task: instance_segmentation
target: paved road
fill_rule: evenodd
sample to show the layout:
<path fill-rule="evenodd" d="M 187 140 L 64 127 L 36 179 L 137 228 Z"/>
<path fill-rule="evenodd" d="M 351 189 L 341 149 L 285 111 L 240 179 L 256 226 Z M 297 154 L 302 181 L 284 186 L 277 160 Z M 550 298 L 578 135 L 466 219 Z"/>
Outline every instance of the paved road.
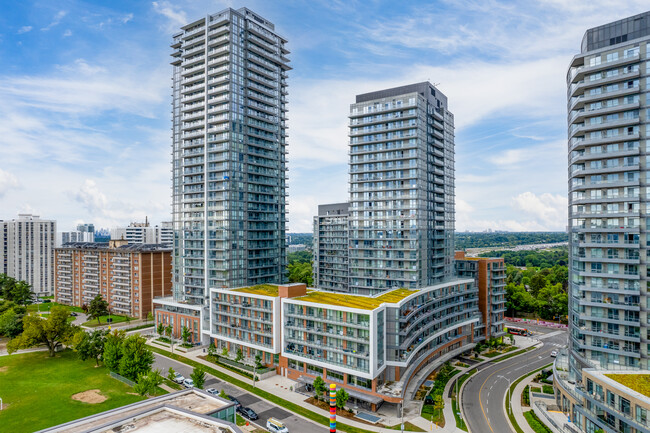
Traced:
<path fill-rule="evenodd" d="M 318 426 L 295 415 L 290 412 L 259 398 L 258 396 L 248 393 L 233 385 L 215 378 L 208 374 L 204 388 L 215 388 L 220 391 L 223 389 L 228 394 L 233 396 L 239 400 L 243 406 L 252 408 L 258 415 L 259 419 L 254 422 L 265 428 L 267 419 L 271 417 L 281 420 L 288 428 L 290 432 L 311 433 L 323 433 L 330 430 L 324 426 Z M 158 368 L 162 370 L 165 377 L 170 367 L 187 378 L 189 378 L 192 371 L 192 367 L 186 365 L 154 353 L 155 358 L 153 368 Z"/>
<path fill-rule="evenodd" d="M 511 432 L 504 406 L 504 397 L 509 385 L 508 378 L 512 382 L 523 375 L 551 363 L 554 359 L 550 357 L 551 350 L 558 350 L 566 345 L 568 336 L 566 330 L 549 329 L 532 325 L 524 326 L 533 333 L 532 339 L 539 339 L 545 343 L 543 347 L 498 363 L 489 363 L 479 368 L 479 372 L 474 374 L 466 383 L 461 398 L 467 424 L 471 433 L 504 433 Z"/>

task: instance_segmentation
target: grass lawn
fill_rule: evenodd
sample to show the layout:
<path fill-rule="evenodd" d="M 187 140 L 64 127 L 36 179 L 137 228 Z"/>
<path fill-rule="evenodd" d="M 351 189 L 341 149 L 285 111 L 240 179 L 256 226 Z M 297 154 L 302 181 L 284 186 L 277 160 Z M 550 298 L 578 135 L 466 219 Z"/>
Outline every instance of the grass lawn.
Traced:
<path fill-rule="evenodd" d="M 0 430 L 14 433 L 29 432 L 42 429 L 142 400 L 141 396 L 126 394 L 133 391 L 131 387 L 109 376 L 107 367 L 96 368 L 93 360 L 81 361 L 74 352 L 68 350 L 57 353 L 56 358 L 49 358 L 46 352 L 34 352 L 0 357 L 0 395 L 3 399 L 4 410 L 0 412 Z M 103 396 L 107 396 L 107 400 L 98 404 L 90 404 L 72 400 L 71 395 L 97 388 Z"/>
<path fill-rule="evenodd" d="M 537 433 L 553 433 L 550 429 L 543 424 L 532 410 L 523 413 L 530 427 Z"/>
<path fill-rule="evenodd" d="M 54 302 L 48 302 L 50 303 L 35 304 L 31 304 L 26 307 L 28 312 L 45 312 L 45 311 L 49 312 L 52 307 L 56 306 L 60 306 L 64 307 L 70 311 L 73 311 L 79 313 L 83 313 L 82 309 L 78 307 L 65 305 Z"/>
<path fill-rule="evenodd" d="M 417 426 L 409 422 L 405 422 L 404 425 L 404 431 L 411 432 L 424 432 L 426 431 Z M 397 424 L 397 425 L 389 427 L 386 427 L 392 430 L 401 430 L 401 424 Z"/>
<path fill-rule="evenodd" d="M 126 322 L 127 320 L 126 316 L 122 316 L 111 314 L 110 316 L 106 315 L 107 316 L 99 316 L 99 325 L 97 318 L 88 321 L 82 324 L 82 326 L 91 327 L 104 326 L 102 325 L 121 323 Z M 109 324 L 106 320 L 110 317 L 113 320 Z M 132 318 L 129 320 L 137 320 Z"/>

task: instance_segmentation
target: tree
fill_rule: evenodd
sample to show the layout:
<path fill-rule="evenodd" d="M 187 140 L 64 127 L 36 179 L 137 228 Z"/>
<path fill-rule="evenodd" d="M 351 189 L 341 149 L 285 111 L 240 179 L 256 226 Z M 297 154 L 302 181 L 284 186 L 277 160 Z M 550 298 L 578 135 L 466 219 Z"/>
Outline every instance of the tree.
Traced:
<path fill-rule="evenodd" d="M 10 338 L 14 338 L 20 335 L 23 331 L 23 318 L 26 312 L 25 307 L 15 306 L 6 310 L 0 314 L 0 334 Z M 8 303 L 13 304 L 11 301 L 4 301 Z"/>
<path fill-rule="evenodd" d="M 443 398 L 441 394 L 436 394 L 434 398 L 434 408 L 438 414 L 439 419 L 440 409 L 441 411 L 444 407 L 444 403 Z"/>
<path fill-rule="evenodd" d="M 287 266 L 289 282 L 293 282 L 304 283 L 309 286 L 313 285 L 312 274 L 312 266 L 311 262 L 305 263 L 296 263 L 291 264 Z"/>
<path fill-rule="evenodd" d="M 171 380 L 169 381 L 174 381 L 175 377 L 175 371 L 171 366 L 168 371 L 167 379 Z"/>
<path fill-rule="evenodd" d="M 163 378 L 159 370 L 154 370 L 146 373 L 139 373 L 138 375 L 137 382 L 133 389 L 137 393 L 142 396 L 150 395 L 155 393 L 156 387 L 163 382 Z"/>
<path fill-rule="evenodd" d="M 190 376 L 196 388 L 202 389 L 206 379 L 206 373 L 202 366 L 198 366 L 193 369 L 193 371 Z"/>
<path fill-rule="evenodd" d="M 147 315 L 146 320 L 147 324 L 149 322 L 153 322 L 154 318 L 154 317 L 151 311 L 149 311 Z"/>
<path fill-rule="evenodd" d="M 191 333 L 187 326 L 183 326 L 181 336 L 184 344 L 188 344 L 188 342 L 191 336 Z"/>
<path fill-rule="evenodd" d="M 0 296 L 5 300 L 9 301 L 13 300 L 12 291 L 17 282 L 14 278 L 9 276 L 5 274 L 0 274 Z"/>
<path fill-rule="evenodd" d="M 262 367 L 262 358 L 260 354 L 259 353 L 255 355 L 255 366 L 257 369 L 261 369 Z"/>
<path fill-rule="evenodd" d="M 119 363 L 119 374 L 132 380 L 137 380 L 139 373 L 147 374 L 150 371 L 154 361 L 153 352 L 147 347 L 145 338 L 138 334 L 129 335 L 123 342 L 122 347 L 122 356 Z"/>
<path fill-rule="evenodd" d="M 104 350 L 106 339 L 107 331 L 100 330 L 96 330 L 89 334 L 81 329 L 75 336 L 75 341 L 74 348 L 77 352 L 80 358 L 84 361 L 91 358 L 96 361 L 96 366 L 99 366 L 99 362 L 103 357 Z"/>
<path fill-rule="evenodd" d="M 157 327 L 157 332 L 161 338 L 165 333 L 165 327 L 163 323 L 161 322 L 160 322 Z"/>
<path fill-rule="evenodd" d="M 210 344 L 207 351 L 208 355 L 208 358 L 213 361 L 213 362 L 218 360 L 217 350 L 213 340 L 211 338 L 210 343 Z"/>
<path fill-rule="evenodd" d="M 30 348 L 39 345 L 44 344 L 49 348 L 49 357 L 54 357 L 57 348 L 65 344 L 69 344 L 75 334 L 76 328 L 67 321 L 69 314 L 67 307 L 55 306 L 50 311 L 50 315 L 45 319 L 35 315 L 29 315 L 23 318 L 23 333 L 9 342 L 6 348 L 10 354 L 19 349 Z"/>
<path fill-rule="evenodd" d="M 172 339 L 173 328 L 171 324 L 170 324 L 165 327 L 165 333 L 169 340 L 172 353 L 173 353 L 173 337 Z"/>
<path fill-rule="evenodd" d="M 222 388 L 219 394 L 219 397 L 226 399 L 228 399 L 228 396 L 224 389 Z"/>
<path fill-rule="evenodd" d="M 222 350 L 222 356 L 227 358 L 228 356 L 229 358 L 229 351 L 227 347 L 224 347 Z"/>
<path fill-rule="evenodd" d="M 349 395 L 345 389 L 344 388 L 340 388 L 336 393 L 336 407 L 340 409 L 343 409 L 347 403 L 349 399 Z"/>
<path fill-rule="evenodd" d="M 318 376 L 314 379 L 312 386 L 313 384 L 314 391 L 319 399 L 326 390 L 326 385 L 322 377 Z"/>
<path fill-rule="evenodd" d="M 120 368 L 120 363 L 123 353 L 122 348 L 125 338 L 125 332 L 122 330 L 115 330 L 107 335 L 105 340 L 103 358 L 104 363 L 109 370 L 115 372 L 119 372 Z"/>
<path fill-rule="evenodd" d="M 108 302 L 98 293 L 91 301 L 88 307 L 88 315 L 91 320 L 96 318 L 98 320 L 98 324 L 100 324 L 100 317 L 108 315 Z"/>
<path fill-rule="evenodd" d="M 240 362 L 243 358 L 243 353 L 241 348 L 238 348 L 236 354 L 235 360 L 236 362 Z"/>
<path fill-rule="evenodd" d="M 11 299 L 15 302 L 20 305 L 25 305 L 32 304 L 34 299 L 34 295 L 29 284 L 23 281 L 17 281 L 11 291 Z"/>

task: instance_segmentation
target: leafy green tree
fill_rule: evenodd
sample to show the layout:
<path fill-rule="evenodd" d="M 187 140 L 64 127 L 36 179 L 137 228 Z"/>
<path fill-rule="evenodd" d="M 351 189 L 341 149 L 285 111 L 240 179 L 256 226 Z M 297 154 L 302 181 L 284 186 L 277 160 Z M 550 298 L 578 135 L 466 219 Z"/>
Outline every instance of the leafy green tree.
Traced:
<path fill-rule="evenodd" d="M 312 274 L 313 274 L 311 261 L 308 263 L 294 263 L 287 266 L 289 282 L 298 283 L 303 283 L 309 286 L 313 285 Z"/>
<path fill-rule="evenodd" d="M 228 356 L 229 358 L 229 351 L 227 347 L 223 347 L 222 352 L 222 356 L 227 358 Z"/>
<path fill-rule="evenodd" d="M 349 395 L 347 391 L 343 388 L 340 388 L 336 393 L 336 407 L 339 409 L 343 409 L 347 403 L 349 399 Z"/>
<path fill-rule="evenodd" d="M 23 281 L 17 281 L 14 286 L 11 290 L 11 299 L 15 302 L 20 305 L 25 305 L 32 304 L 34 300 L 34 295 L 29 284 Z"/>
<path fill-rule="evenodd" d="M 165 333 L 165 327 L 163 323 L 161 322 L 160 322 L 157 327 L 157 332 L 161 338 Z"/>
<path fill-rule="evenodd" d="M 217 350 L 213 340 L 211 338 L 210 343 L 210 344 L 207 350 L 209 360 L 215 361 L 217 358 Z"/>
<path fill-rule="evenodd" d="M 12 295 L 13 289 L 17 282 L 14 278 L 9 276 L 5 274 L 0 274 L 0 296 L 5 300 L 10 301 L 14 299 Z"/>
<path fill-rule="evenodd" d="M 120 372 L 120 362 L 123 354 L 122 347 L 127 334 L 122 330 L 115 330 L 107 335 L 104 344 L 103 362 L 110 371 L 116 372 Z"/>
<path fill-rule="evenodd" d="M 287 254 L 288 264 L 301 263 L 307 263 L 311 264 L 313 257 L 310 251 L 304 250 L 306 251 L 299 251 Z"/>
<path fill-rule="evenodd" d="M 235 360 L 236 362 L 240 362 L 243 358 L 243 353 L 241 348 L 238 348 L 236 354 Z"/>
<path fill-rule="evenodd" d="M 98 324 L 100 324 L 100 317 L 108 315 L 108 302 L 98 293 L 91 301 L 88 307 L 88 315 L 91 320 L 96 318 L 98 320 Z"/>
<path fill-rule="evenodd" d="M 259 353 L 255 355 L 255 365 L 257 369 L 261 369 L 262 367 L 262 358 L 260 354 Z"/>
<path fill-rule="evenodd" d="M 169 340 L 172 353 L 173 353 L 173 347 L 174 343 L 173 336 L 173 328 L 171 324 L 170 324 L 165 327 L 165 333 Z"/>
<path fill-rule="evenodd" d="M 219 394 L 219 397 L 226 399 L 228 399 L 228 396 L 224 389 L 222 388 Z"/>
<path fill-rule="evenodd" d="M 155 393 L 157 387 L 163 382 L 163 378 L 159 370 L 155 370 L 144 373 L 140 373 L 139 372 L 136 385 L 134 387 L 134 391 L 140 395 L 143 396 L 151 395 Z"/>
<path fill-rule="evenodd" d="M 314 391 L 319 398 L 326 390 L 326 386 L 325 382 L 322 378 L 321 376 L 317 376 L 314 380 L 312 384 Z"/>
<path fill-rule="evenodd" d="M 153 353 L 146 344 L 146 339 L 138 334 L 134 334 L 127 337 L 122 344 L 122 356 L 119 365 L 119 374 L 132 380 L 136 380 L 140 373 L 146 374 L 150 371 L 154 361 Z"/>
<path fill-rule="evenodd" d="M 153 314 L 150 310 L 147 314 L 146 318 L 146 322 L 153 322 L 154 318 Z"/>
<path fill-rule="evenodd" d="M 57 348 L 72 341 L 76 328 L 67 321 L 69 314 L 68 309 L 58 306 L 54 306 L 50 311 L 50 315 L 45 319 L 35 315 L 28 315 L 23 318 L 23 332 L 8 343 L 7 349 L 10 354 L 20 349 L 30 348 L 38 345 L 45 344 L 48 348 L 50 357 L 54 357 Z"/>
<path fill-rule="evenodd" d="M 175 371 L 171 366 L 168 371 L 167 379 L 171 380 L 169 381 L 174 381 L 175 377 Z"/>
<path fill-rule="evenodd" d="M 25 313 L 25 307 L 15 306 L 6 310 L 0 314 L 0 334 L 11 338 L 15 338 L 23 332 L 23 320 Z M 13 304 L 10 300 L 5 302 Z"/>
<path fill-rule="evenodd" d="M 187 326 L 183 326 L 181 334 L 182 339 L 184 344 L 188 344 L 188 342 L 191 336 L 191 333 L 188 327 Z"/>
<path fill-rule="evenodd" d="M 444 407 L 444 402 L 442 394 L 436 394 L 434 398 L 434 403 L 433 405 L 438 415 L 438 419 L 440 416 L 440 411 L 445 408 Z"/>
<path fill-rule="evenodd" d="M 198 366 L 193 369 L 193 371 L 190 376 L 196 388 L 203 389 L 204 384 L 206 379 L 206 373 L 202 366 Z"/>
<path fill-rule="evenodd" d="M 100 330 L 96 330 L 91 333 L 89 333 L 82 330 L 75 335 L 74 348 L 82 360 L 93 359 L 96 361 L 96 365 L 99 366 L 99 361 L 102 360 L 105 346 L 106 338 L 108 331 Z"/>

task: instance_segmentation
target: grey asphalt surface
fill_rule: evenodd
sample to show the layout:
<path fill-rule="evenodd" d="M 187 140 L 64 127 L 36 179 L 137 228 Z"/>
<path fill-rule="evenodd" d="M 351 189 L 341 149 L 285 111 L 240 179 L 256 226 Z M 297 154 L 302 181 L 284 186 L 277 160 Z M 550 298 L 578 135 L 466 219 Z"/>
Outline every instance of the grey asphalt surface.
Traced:
<path fill-rule="evenodd" d="M 251 408 L 258 414 L 259 418 L 255 423 L 264 428 L 268 419 L 272 417 L 282 421 L 292 433 L 322 433 L 330 431 L 328 427 L 316 425 L 299 417 L 288 411 L 276 405 L 272 404 L 229 383 L 223 381 L 207 374 L 206 382 L 203 389 L 215 388 L 219 391 L 223 390 L 228 394 L 238 399 L 243 406 Z M 154 353 L 155 358 L 153 368 L 157 368 L 162 370 L 165 377 L 170 367 L 181 374 L 186 378 L 190 378 L 193 368 L 189 366 L 179 362 Z"/>
<path fill-rule="evenodd" d="M 553 362 L 554 358 L 550 356 L 551 351 L 560 349 L 566 346 L 568 335 L 565 329 L 562 333 L 541 339 L 544 343 L 543 347 L 497 363 L 489 363 L 479 368 L 479 372 L 476 373 L 467 380 L 461 398 L 465 419 L 470 433 L 504 433 L 513 432 L 509 425 L 504 405 L 504 397 L 509 385 L 508 378 L 511 383 L 523 375 Z M 531 325 L 521 325 L 513 324 L 513 326 L 523 326 L 533 333 L 531 338 L 536 339 L 559 330 Z"/>

